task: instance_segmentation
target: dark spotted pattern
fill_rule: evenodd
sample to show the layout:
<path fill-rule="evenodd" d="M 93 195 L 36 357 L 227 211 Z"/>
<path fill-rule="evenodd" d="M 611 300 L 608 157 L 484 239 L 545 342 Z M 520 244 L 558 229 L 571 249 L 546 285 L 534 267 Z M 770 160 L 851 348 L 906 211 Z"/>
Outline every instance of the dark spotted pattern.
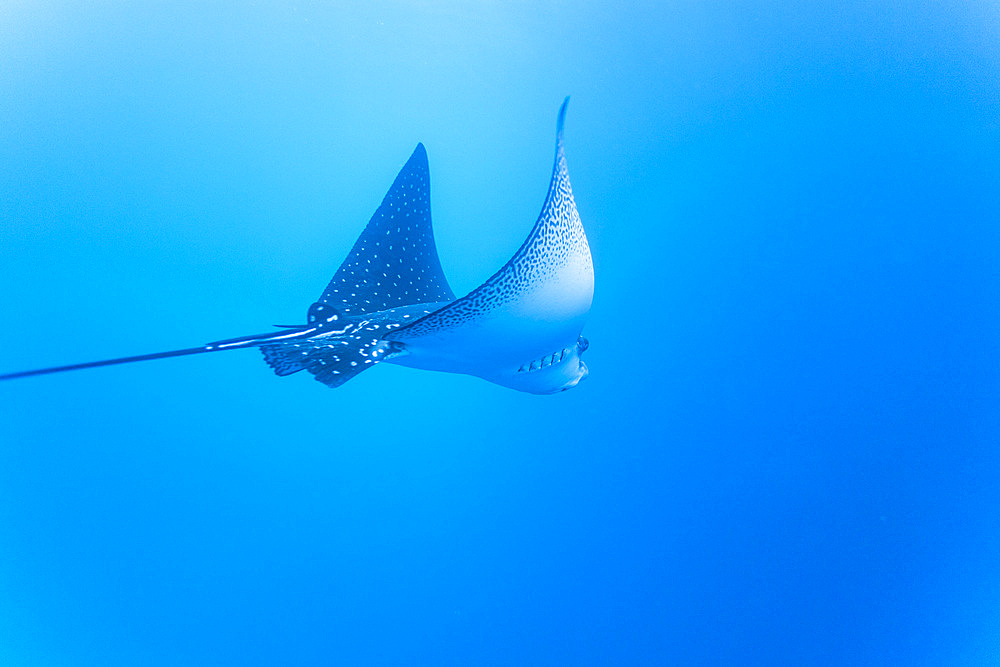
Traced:
<path fill-rule="evenodd" d="M 429 172 L 426 153 L 422 144 L 418 144 L 412 155 L 399 173 L 383 201 L 318 301 L 334 307 L 345 316 L 381 311 L 405 305 L 454 300 L 454 295 L 444 276 L 437 253 L 432 230 L 429 193 Z"/>
<path fill-rule="evenodd" d="M 565 102 L 559 116 L 555 163 L 548 193 L 544 206 L 528 238 L 507 264 L 483 284 L 466 296 L 389 336 L 389 340 L 403 340 L 433 333 L 462 325 L 512 301 L 531 290 L 570 261 L 582 259 L 588 265 L 591 261 L 589 246 L 573 198 L 563 148 L 562 131 L 565 109 Z"/>

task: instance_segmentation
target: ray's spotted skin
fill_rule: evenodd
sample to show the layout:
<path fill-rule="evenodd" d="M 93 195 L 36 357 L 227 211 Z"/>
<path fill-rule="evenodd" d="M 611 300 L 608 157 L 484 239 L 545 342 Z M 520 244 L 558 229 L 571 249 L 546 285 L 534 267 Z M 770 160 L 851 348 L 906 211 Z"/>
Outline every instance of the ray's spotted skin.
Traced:
<path fill-rule="evenodd" d="M 581 356 L 590 343 L 580 334 L 590 310 L 594 286 L 593 265 L 587 239 L 573 199 L 563 147 L 563 127 L 568 97 L 558 114 L 555 163 L 544 206 L 526 241 L 502 268 L 466 296 L 456 299 L 443 273 L 434 242 L 430 210 L 429 172 L 425 148 L 419 143 L 332 280 L 307 313 L 306 324 L 282 327 L 280 331 L 217 341 L 199 347 L 0 375 L 1 380 L 130 362 L 258 346 L 276 375 L 283 376 L 306 370 L 327 386 L 336 387 L 381 361 L 422 369 L 473 375 L 516 390 L 539 394 L 553 393 L 572 388 L 589 374 Z"/>

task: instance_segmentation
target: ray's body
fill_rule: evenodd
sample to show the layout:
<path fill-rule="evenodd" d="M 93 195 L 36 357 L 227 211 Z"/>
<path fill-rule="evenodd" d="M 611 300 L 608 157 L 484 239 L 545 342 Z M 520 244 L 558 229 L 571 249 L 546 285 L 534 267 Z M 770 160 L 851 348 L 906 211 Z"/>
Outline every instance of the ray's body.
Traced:
<path fill-rule="evenodd" d="M 567 101 L 559 111 L 555 162 L 546 201 L 531 233 L 513 257 L 487 281 L 462 298 L 456 299 L 443 273 L 434 242 L 430 211 L 428 162 L 423 145 L 418 144 L 344 262 L 317 301 L 308 310 L 306 324 L 286 327 L 279 331 L 219 341 L 199 347 L 0 375 L 1 380 L 130 362 L 259 346 L 268 364 L 281 376 L 306 370 L 326 385 L 336 387 L 380 361 L 422 369 L 474 375 L 503 386 L 532 393 L 553 393 L 573 387 L 589 373 L 580 356 L 589 344 L 580 334 L 590 309 L 595 282 L 588 242 L 573 200 L 561 138 Z"/>

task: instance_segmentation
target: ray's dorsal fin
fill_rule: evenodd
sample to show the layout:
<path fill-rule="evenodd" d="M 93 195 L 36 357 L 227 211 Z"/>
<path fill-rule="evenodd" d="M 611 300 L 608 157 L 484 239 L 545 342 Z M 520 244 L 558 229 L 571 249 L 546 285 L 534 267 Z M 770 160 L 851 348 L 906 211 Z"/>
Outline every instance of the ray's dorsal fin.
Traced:
<path fill-rule="evenodd" d="M 547 196 L 536 222 L 526 240 L 508 262 L 490 278 L 467 295 L 420 319 L 388 334 L 385 339 L 408 343 L 425 336 L 440 337 L 475 322 L 476 331 L 481 331 L 484 320 L 501 315 L 506 321 L 539 322 L 533 330 L 537 336 L 549 322 L 561 329 L 581 326 L 590 310 L 594 286 L 593 266 L 589 246 L 572 194 L 563 145 L 563 128 L 569 97 L 561 105 L 558 115 L 555 160 Z"/>
<path fill-rule="evenodd" d="M 345 315 L 354 315 L 382 311 L 401 306 L 431 302 L 453 301 L 455 297 L 443 273 L 434 241 L 430 211 L 429 172 L 426 152 L 422 144 L 418 144 L 345 260 L 317 302 L 332 306 Z"/>

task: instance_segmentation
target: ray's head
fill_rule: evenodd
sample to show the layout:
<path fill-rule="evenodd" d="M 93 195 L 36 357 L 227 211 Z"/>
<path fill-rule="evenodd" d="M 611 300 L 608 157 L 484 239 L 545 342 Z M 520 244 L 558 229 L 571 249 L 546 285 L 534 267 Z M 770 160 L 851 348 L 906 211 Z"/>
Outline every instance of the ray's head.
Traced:
<path fill-rule="evenodd" d="M 586 338 L 580 336 L 575 344 L 526 362 L 513 372 L 498 378 L 487 378 L 492 381 L 510 388 L 534 394 L 553 394 L 573 388 L 589 374 L 588 368 L 581 358 L 582 353 L 590 346 Z"/>

